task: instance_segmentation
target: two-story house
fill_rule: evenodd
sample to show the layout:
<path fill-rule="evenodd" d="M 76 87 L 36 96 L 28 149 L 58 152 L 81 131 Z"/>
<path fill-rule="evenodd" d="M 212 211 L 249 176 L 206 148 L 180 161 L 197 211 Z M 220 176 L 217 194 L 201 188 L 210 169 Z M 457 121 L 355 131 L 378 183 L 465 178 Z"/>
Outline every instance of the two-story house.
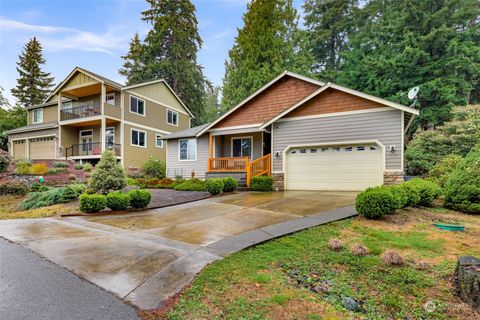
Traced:
<path fill-rule="evenodd" d="M 180 130 L 190 128 L 190 122 L 193 115 L 164 80 L 157 80 L 133 85 L 125 86 L 77 66 L 54 90 L 50 96 L 41 104 L 28 107 L 28 121 L 26 126 L 7 131 L 10 156 L 15 159 L 47 160 L 54 159 L 65 159 L 79 161 L 97 162 L 104 150 L 109 149 L 113 150 L 124 167 L 140 167 L 151 156 L 165 161 L 166 155 L 164 136 Z"/>

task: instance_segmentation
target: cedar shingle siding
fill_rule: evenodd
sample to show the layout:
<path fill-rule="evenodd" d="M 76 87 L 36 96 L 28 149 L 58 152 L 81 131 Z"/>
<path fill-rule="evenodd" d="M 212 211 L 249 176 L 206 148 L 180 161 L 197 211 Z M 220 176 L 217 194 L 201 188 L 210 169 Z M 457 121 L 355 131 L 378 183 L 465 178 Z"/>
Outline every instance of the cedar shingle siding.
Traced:
<path fill-rule="evenodd" d="M 216 128 L 263 123 L 279 113 L 302 99 L 317 89 L 317 85 L 292 77 L 286 76 L 258 95 L 213 127 Z"/>

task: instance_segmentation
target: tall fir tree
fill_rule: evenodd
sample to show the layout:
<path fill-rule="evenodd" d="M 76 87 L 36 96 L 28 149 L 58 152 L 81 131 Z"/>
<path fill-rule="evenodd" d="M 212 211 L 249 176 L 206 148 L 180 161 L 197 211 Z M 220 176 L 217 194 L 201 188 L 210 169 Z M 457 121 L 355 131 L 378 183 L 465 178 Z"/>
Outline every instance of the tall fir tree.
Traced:
<path fill-rule="evenodd" d="M 125 63 L 120 73 L 126 76 L 129 84 L 162 78 L 166 80 L 175 92 L 196 116 L 192 124 L 198 124 L 204 112 L 205 80 L 202 68 L 197 61 L 197 54 L 202 44 L 198 29 L 195 6 L 188 0 L 146 0 L 151 7 L 142 13 L 142 20 L 153 26 L 142 44 L 137 36 L 131 41 L 129 53 L 124 57 Z"/>
<path fill-rule="evenodd" d="M 357 15 L 359 9 L 358 4 L 358 0 L 306 0 L 303 5 L 304 13 L 304 22 L 308 36 L 308 49 L 315 60 L 312 68 L 319 77 L 325 80 L 333 80 L 342 63 L 342 53 L 348 49 L 348 43 L 349 35 L 356 29 Z"/>
<path fill-rule="evenodd" d="M 290 0 L 253 0 L 247 6 L 247 12 L 243 15 L 244 26 L 238 30 L 234 45 L 229 52 L 229 60 L 225 63 L 226 71 L 223 81 L 223 95 L 222 104 L 227 107 L 232 107 L 279 74 L 287 69 L 294 72 L 305 74 L 309 72 L 311 61 L 305 49 L 305 33 L 298 29 L 298 15 Z"/>
<path fill-rule="evenodd" d="M 404 104 L 410 103 L 406 96 L 408 89 L 414 86 L 420 86 L 417 105 L 421 111 L 416 123 L 425 128 L 441 124 L 451 118 L 451 106 L 478 102 L 480 97 L 480 36 L 478 20 L 480 9 L 476 0 L 426 0 L 422 1 L 370 0 L 362 10 L 367 15 L 358 31 L 353 35 L 350 42 L 351 49 L 344 54 L 345 63 L 337 78 L 338 82 L 347 86 Z"/>
<path fill-rule="evenodd" d="M 28 41 L 19 57 L 16 68 L 19 74 L 16 87 L 11 89 L 12 95 L 16 97 L 18 103 L 22 106 L 27 107 L 33 105 L 42 103 L 51 91 L 53 85 L 54 78 L 49 75 L 51 73 L 43 72 L 41 66 L 46 62 L 43 56 L 41 43 L 34 37 Z"/>

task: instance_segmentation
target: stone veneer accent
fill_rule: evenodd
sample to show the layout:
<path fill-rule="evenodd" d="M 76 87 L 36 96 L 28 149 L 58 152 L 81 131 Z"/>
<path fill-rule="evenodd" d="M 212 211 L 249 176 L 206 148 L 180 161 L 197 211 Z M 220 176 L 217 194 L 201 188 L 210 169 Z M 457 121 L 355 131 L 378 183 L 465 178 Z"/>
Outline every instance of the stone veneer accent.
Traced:
<path fill-rule="evenodd" d="M 283 191 L 284 189 L 284 173 L 272 173 L 271 175 L 274 180 L 273 187 L 274 191 Z"/>
<path fill-rule="evenodd" d="M 402 183 L 404 180 L 404 172 L 402 171 L 395 171 L 393 172 L 388 171 L 384 172 L 384 185 L 392 185 Z"/>

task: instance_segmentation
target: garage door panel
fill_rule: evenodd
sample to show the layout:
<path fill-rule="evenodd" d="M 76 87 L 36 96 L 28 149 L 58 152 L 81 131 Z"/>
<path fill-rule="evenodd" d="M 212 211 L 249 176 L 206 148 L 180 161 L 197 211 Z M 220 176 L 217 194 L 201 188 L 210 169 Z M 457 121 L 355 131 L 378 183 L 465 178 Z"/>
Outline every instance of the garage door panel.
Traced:
<path fill-rule="evenodd" d="M 25 158 L 26 154 L 25 149 L 26 145 L 25 140 L 17 140 L 12 142 L 13 144 L 13 158 L 16 160 Z"/>
<path fill-rule="evenodd" d="M 381 149 L 378 145 L 344 145 L 340 146 L 317 146 L 306 148 L 298 148 L 287 151 L 286 186 L 288 190 L 362 190 L 370 186 L 379 185 L 383 183 L 383 167 Z"/>
<path fill-rule="evenodd" d="M 55 159 L 55 142 L 54 137 L 47 137 L 43 138 L 30 139 L 30 145 L 30 152 L 29 157 L 32 159 Z"/>

